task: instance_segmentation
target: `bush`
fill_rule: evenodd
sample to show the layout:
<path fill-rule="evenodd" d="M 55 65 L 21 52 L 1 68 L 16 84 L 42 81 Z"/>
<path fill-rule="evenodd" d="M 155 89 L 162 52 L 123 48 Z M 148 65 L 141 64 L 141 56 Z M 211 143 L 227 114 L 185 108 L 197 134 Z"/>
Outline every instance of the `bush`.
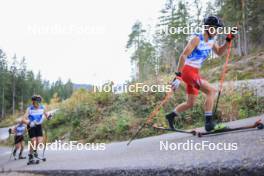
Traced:
<path fill-rule="evenodd" d="M 54 139 L 69 133 L 70 139 L 77 140 L 83 140 L 87 142 L 108 142 L 113 141 L 128 140 L 146 120 L 148 116 L 160 102 L 166 94 L 164 93 L 141 93 L 143 92 L 133 93 L 116 94 L 108 93 L 94 93 L 83 90 L 79 90 L 73 93 L 72 97 L 62 103 L 60 107 L 60 112 L 48 124 Z M 264 98 L 255 97 L 252 92 L 245 90 L 237 91 L 231 88 L 226 88 L 222 93 L 219 103 L 218 110 L 221 111 L 219 118 L 222 121 L 236 120 L 236 118 L 244 118 L 261 113 L 263 113 L 264 105 Z M 176 121 L 176 127 L 185 129 L 203 126 L 204 122 L 204 112 L 203 108 L 204 104 L 204 97 L 200 93 L 196 104 L 193 108 L 181 114 L 181 118 Z M 167 103 L 160 110 L 153 120 L 154 123 L 163 126 L 167 126 L 165 115 L 173 110 L 175 106 L 185 101 L 185 91 L 183 86 L 181 89 L 174 93 Z M 158 133 L 151 128 L 144 128 L 138 137 L 147 137 Z M 159 134 L 165 132 L 158 132 Z"/>
<path fill-rule="evenodd" d="M 19 115 L 13 115 L 15 116 L 12 115 L 7 117 L 6 117 L 0 121 L 0 125 L 1 129 L 3 127 L 8 127 L 14 125 L 16 123 L 16 119 L 18 119 L 15 117 Z"/>
<path fill-rule="evenodd" d="M 128 118 L 123 116 L 123 117 L 118 118 L 116 124 L 115 130 L 117 134 L 121 135 L 125 133 L 127 133 L 127 132 L 129 128 L 129 120 Z"/>
<path fill-rule="evenodd" d="M 47 121 L 47 126 L 50 128 L 56 128 L 68 122 L 67 118 L 66 118 L 64 113 L 62 112 L 58 112 L 53 116 L 52 120 Z"/>

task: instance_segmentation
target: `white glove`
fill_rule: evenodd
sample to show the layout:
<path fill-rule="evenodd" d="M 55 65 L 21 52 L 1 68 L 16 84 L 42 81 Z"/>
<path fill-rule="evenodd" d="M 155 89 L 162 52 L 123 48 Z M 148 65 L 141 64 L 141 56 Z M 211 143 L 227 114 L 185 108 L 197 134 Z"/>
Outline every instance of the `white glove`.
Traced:
<path fill-rule="evenodd" d="M 30 128 L 35 127 L 36 126 L 36 122 L 34 121 L 33 121 L 29 123 Z"/>
<path fill-rule="evenodd" d="M 181 81 L 180 80 L 176 78 L 171 84 L 172 89 L 175 90 L 179 88 Z"/>

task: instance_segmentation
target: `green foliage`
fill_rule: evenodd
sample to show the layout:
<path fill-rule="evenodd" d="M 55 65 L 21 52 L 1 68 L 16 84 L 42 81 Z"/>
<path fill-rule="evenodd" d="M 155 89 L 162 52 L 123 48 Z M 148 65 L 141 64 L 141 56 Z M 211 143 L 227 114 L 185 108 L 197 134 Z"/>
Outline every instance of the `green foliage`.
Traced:
<path fill-rule="evenodd" d="M 239 109 L 239 117 L 242 118 L 246 118 L 248 115 L 246 110 L 244 109 Z"/>
<path fill-rule="evenodd" d="M 99 92 L 93 95 L 96 97 L 94 97 L 96 102 L 98 103 L 96 104 L 99 104 L 103 106 L 106 106 L 112 103 L 113 102 L 113 98 L 112 93 L 108 92 Z"/>
<path fill-rule="evenodd" d="M 53 119 L 46 122 L 49 127 L 52 128 L 57 128 L 57 127 L 65 125 L 68 121 L 67 122 L 67 118 L 65 118 L 65 114 L 62 112 L 57 112 L 53 117 Z"/>
<path fill-rule="evenodd" d="M 115 127 L 117 134 L 119 134 L 126 133 L 128 131 L 129 127 L 129 119 L 126 117 L 120 117 L 122 118 L 118 118 L 116 125 L 116 129 Z"/>
<path fill-rule="evenodd" d="M 79 90 L 74 92 L 70 98 L 63 102 L 60 108 L 61 109 L 52 121 L 48 122 L 48 125 L 50 132 L 54 139 L 58 139 L 68 134 L 68 138 L 74 140 L 79 140 L 89 142 L 105 142 L 127 140 L 145 121 L 148 115 L 152 112 L 155 107 L 163 98 L 165 94 L 163 93 L 145 93 L 141 92 L 135 93 L 110 94 L 89 92 L 85 90 Z M 231 89 L 225 89 L 220 98 L 219 107 L 219 120 L 224 121 L 228 121 L 247 117 L 263 113 L 264 105 L 264 99 L 254 96 L 251 92 L 246 90 L 238 91 Z M 177 128 L 187 129 L 204 126 L 204 112 L 203 108 L 204 104 L 204 97 L 200 94 L 194 107 L 186 112 L 181 114 L 181 117 L 177 119 L 176 124 Z M 166 126 L 165 114 L 171 112 L 175 106 L 185 101 L 185 91 L 183 87 L 177 91 L 158 113 L 152 122 L 159 125 Z M 151 128 L 144 128 L 138 137 L 144 137 L 164 133 L 155 131 Z"/>
<path fill-rule="evenodd" d="M 227 121 L 245 118 L 253 116 L 260 114 L 264 112 L 264 106 L 262 102 L 264 101 L 264 98 L 258 97 L 254 95 L 252 91 L 250 91 L 246 88 L 242 88 L 244 89 L 238 91 L 234 90 L 226 90 L 220 100 L 219 108 L 222 112 L 222 119 L 223 121 Z"/>
<path fill-rule="evenodd" d="M 57 94 L 60 100 L 65 99 L 72 95 L 73 89 L 73 85 L 70 80 L 64 84 L 60 79 L 54 83 L 50 83 L 48 80 L 43 80 L 40 71 L 36 75 L 30 70 L 27 69 L 26 58 L 24 57 L 20 59 L 15 55 L 11 58 L 12 62 L 9 66 L 7 61 L 8 59 L 4 51 L 0 49 L 0 117 L 4 118 L 5 117 L 10 115 L 10 114 L 14 115 L 16 111 L 23 112 L 26 108 L 29 103 L 31 103 L 31 96 L 34 94 L 39 94 L 43 97 L 44 101 L 48 103 L 54 94 Z"/>
<path fill-rule="evenodd" d="M 3 127 L 8 127 L 13 125 L 13 123 L 14 125 L 16 121 L 16 117 L 11 115 L 12 116 L 9 116 L 5 118 L 4 118 L 0 121 L 0 125 L 1 129 Z"/>
<path fill-rule="evenodd" d="M 69 134 L 71 130 L 71 127 L 65 124 L 61 125 L 60 127 L 54 128 L 47 127 L 49 128 L 47 128 L 48 132 L 48 141 L 62 140 L 66 138 L 66 140 L 68 140 L 67 137 Z"/>

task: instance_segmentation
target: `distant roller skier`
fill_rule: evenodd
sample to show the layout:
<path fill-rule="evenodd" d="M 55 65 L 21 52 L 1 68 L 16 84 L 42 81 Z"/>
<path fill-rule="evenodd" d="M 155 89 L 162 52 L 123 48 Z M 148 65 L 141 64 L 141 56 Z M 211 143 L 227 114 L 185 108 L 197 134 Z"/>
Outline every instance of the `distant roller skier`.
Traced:
<path fill-rule="evenodd" d="M 18 124 L 14 127 L 9 129 L 9 134 L 13 133 L 14 135 L 15 133 L 14 138 L 14 145 L 15 145 L 13 150 L 12 153 L 13 156 L 15 160 L 17 159 L 16 154 L 18 150 L 20 150 L 19 152 L 18 159 L 27 159 L 25 158 L 27 157 L 23 156 L 24 144 L 24 135 L 26 131 L 26 127 L 25 124 L 23 124 L 21 120 L 18 120 Z"/>
<path fill-rule="evenodd" d="M 39 159 L 37 151 L 37 148 L 40 143 L 43 143 L 43 135 L 42 124 L 44 120 L 44 116 L 49 120 L 52 116 L 47 114 L 47 113 L 44 106 L 41 103 L 42 99 L 41 96 L 37 95 L 33 95 L 31 99 L 32 101 L 32 105 L 30 105 L 27 109 L 25 114 L 23 118 L 23 121 L 26 125 L 27 123 L 28 133 L 31 140 L 31 144 L 34 146 L 30 145 L 30 149 L 28 157 L 29 157 L 28 165 L 29 164 L 38 164 L 39 160 L 37 159 Z M 35 158 L 36 160 L 33 159 Z"/>

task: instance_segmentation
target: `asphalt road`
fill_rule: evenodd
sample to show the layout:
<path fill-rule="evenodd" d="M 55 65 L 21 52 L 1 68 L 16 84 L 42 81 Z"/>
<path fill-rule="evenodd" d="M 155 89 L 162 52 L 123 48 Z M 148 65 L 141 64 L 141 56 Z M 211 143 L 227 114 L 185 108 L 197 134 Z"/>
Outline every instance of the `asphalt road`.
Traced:
<path fill-rule="evenodd" d="M 9 137 L 8 130 L 10 127 L 6 127 L 4 128 L 0 128 L 0 140 L 5 140 Z"/>
<path fill-rule="evenodd" d="M 0 166 L 2 170 L 2 174 L 9 175 L 22 175 L 14 172 L 19 171 L 49 175 L 143 175 L 264 175 L 264 130 L 255 130 L 249 130 L 215 135 L 199 138 L 188 134 L 176 133 L 170 133 L 162 135 L 140 139 L 133 141 L 130 146 L 126 146 L 127 142 L 118 142 L 105 145 L 105 150 L 101 151 L 89 151 L 85 150 L 79 151 L 75 150 L 71 151 L 53 151 L 49 150 L 46 152 L 47 162 L 42 162 L 38 165 L 33 165 L 27 166 L 25 160 L 13 161 L 15 160 L 8 160 L 10 155 L 10 148 L 0 148 Z M 258 119 L 264 120 L 264 115 L 260 116 L 228 123 L 229 127 L 234 127 L 252 124 Z M 210 145 L 212 149 L 216 146 L 221 146 L 217 149 L 211 151 L 206 145 L 204 149 L 198 148 L 190 150 L 184 150 L 185 148 L 177 146 L 188 142 L 197 145 L 204 143 Z M 161 143 L 165 144 L 169 144 L 170 147 L 167 151 Z M 224 145 L 226 150 L 222 150 Z"/>

